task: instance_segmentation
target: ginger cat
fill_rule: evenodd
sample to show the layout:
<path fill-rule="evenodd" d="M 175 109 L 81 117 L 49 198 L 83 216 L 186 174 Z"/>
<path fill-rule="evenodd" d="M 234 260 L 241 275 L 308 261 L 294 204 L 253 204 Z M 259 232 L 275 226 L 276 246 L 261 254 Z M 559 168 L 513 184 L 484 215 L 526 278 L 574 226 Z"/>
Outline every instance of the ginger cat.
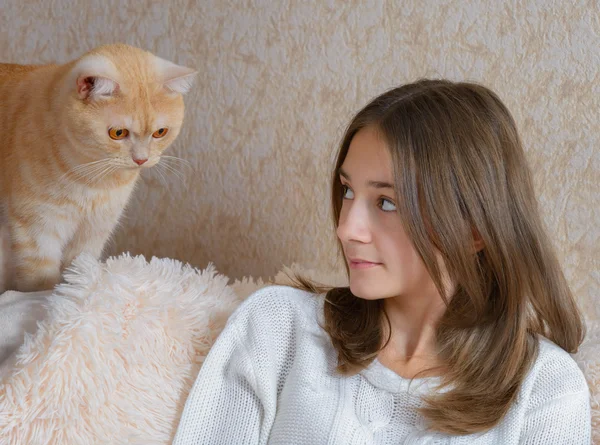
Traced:
<path fill-rule="evenodd" d="M 164 150 L 170 146 L 179 133 L 184 115 L 183 95 L 189 91 L 196 71 L 176 65 L 138 48 L 117 44 L 99 47 L 87 53 L 77 60 L 63 65 L 28 65 L 0 64 L 0 233 L 7 231 L 10 261 L 0 253 L 0 262 L 9 263 L 11 271 L 4 287 L 24 291 L 48 289 L 60 282 L 63 269 L 80 253 L 87 252 L 99 258 L 130 197 L 141 171 L 158 163 Z"/>

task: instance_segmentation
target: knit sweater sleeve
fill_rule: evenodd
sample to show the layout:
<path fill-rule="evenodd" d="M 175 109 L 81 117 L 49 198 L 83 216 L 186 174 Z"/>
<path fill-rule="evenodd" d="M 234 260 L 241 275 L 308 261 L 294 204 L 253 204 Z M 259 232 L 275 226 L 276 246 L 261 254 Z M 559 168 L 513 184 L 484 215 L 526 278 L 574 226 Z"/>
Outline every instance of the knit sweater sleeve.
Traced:
<path fill-rule="evenodd" d="M 589 396 L 587 392 L 580 392 L 572 394 L 566 394 L 550 401 L 528 413 L 526 417 L 523 432 L 520 443 L 524 445 L 540 445 L 552 443 L 568 445 L 589 445 L 591 440 L 591 420 Z"/>
<path fill-rule="evenodd" d="M 189 394 L 174 441 L 172 445 L 223 444 L 258 444 L 266 443 L 268 432 L 264 430 L 262 423 L 265 413 L 264 401 L 259 394 L 259 390 L 251 358 L 239 327 L 248 323 L 248 314 L 244 307 L 240 307 L 230 318 L 226 326 L 212 347 Z"/>
<path fill-rule="evenodd" d="M 589 445 L 591 441 L 591 415 L 589 391 L 584 375 L 567 353 L 553 346 L 550 354 L 542 359 L 529 400 L 529 405 L 523 421 L 523 426 L 519 443 L 526 445 L 560 444 L 565 445 Z"/>
<path fill-rule="evenodd" d="M 243 302 L 229 319 L 226 326 L 210 350 L 188 397 L 173 445 L 267 444 L 276 413 L 279 393 L 293 359 L 295 340 L 301 321 L 297 305 L 293 297 L 297 293 L 278 286 L 271 286 L 257 291 Z"/>

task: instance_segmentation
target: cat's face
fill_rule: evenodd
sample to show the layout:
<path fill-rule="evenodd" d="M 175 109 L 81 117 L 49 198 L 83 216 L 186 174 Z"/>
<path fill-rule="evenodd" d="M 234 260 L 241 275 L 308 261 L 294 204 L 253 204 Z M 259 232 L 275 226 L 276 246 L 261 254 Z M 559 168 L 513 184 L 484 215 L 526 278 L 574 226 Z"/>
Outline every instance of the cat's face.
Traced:
<path fill-rule="evenodd" d="M 179 133 L 184 115 L 183 95 L 188 91 L 195 71 L 175 65 L 141 50 L 123 45 L 112 45 L 101 48 L 90 55 L 85 56 L 77 63 L 70 78 L 71 92 L 67 107 L 67 119 L 63 127 L 69 140 L 73 143 L 83 163 L 105 164 L 107 169 L 137 169 L 150 167 L 159 162 L 161 154 L 170 146 Z"/>

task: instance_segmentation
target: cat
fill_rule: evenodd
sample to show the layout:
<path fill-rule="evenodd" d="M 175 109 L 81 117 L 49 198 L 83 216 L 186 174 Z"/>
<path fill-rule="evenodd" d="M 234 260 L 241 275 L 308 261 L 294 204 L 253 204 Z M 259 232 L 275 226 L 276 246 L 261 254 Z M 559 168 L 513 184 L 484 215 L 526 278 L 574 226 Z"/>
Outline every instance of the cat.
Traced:
<path fill-rule="evenodd" d="M 10 262 L 10 276 L 4 278 L 4 287 L 24 291 L 34 291 L 53 288 L 61 279 L 62 273 L 80 253 L 86 252 L 98 258 L 124 210 L 142 170 L 158 163 L 164 150 L 171 145 L 179 133 L 184 117 L 183 95 L 190 90 L 197 71 L 167 61 L 141 49 L 122 44 L 112 44 L 93 49 L 75 61 L 61 65 L 28 65 L 0 64 L 0 221 L 7 226 L 9 251 L 0 254 L 3 264 Z"/>

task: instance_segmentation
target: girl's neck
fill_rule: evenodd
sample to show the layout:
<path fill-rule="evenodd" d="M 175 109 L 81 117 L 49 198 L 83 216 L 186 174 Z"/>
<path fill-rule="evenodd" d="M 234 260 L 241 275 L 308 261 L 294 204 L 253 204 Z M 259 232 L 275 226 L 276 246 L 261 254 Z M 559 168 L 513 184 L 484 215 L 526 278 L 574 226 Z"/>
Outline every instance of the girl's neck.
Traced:
<path fill-rule="evenodd" d="M 436 327 L 445 310 L 446 306 L 440 296 L 432 293 L 429 297 L 425 295 L 410 298 L 403 296 L 386 299 L 383 306 L 389 319 L 389 324 L 383 318 L 383 340 L 389 340 L 377 357 L 383 365 L 391 369 L 403 377 L 411 378 L 425 370 L 440 366 L 436 346 Z"/>

